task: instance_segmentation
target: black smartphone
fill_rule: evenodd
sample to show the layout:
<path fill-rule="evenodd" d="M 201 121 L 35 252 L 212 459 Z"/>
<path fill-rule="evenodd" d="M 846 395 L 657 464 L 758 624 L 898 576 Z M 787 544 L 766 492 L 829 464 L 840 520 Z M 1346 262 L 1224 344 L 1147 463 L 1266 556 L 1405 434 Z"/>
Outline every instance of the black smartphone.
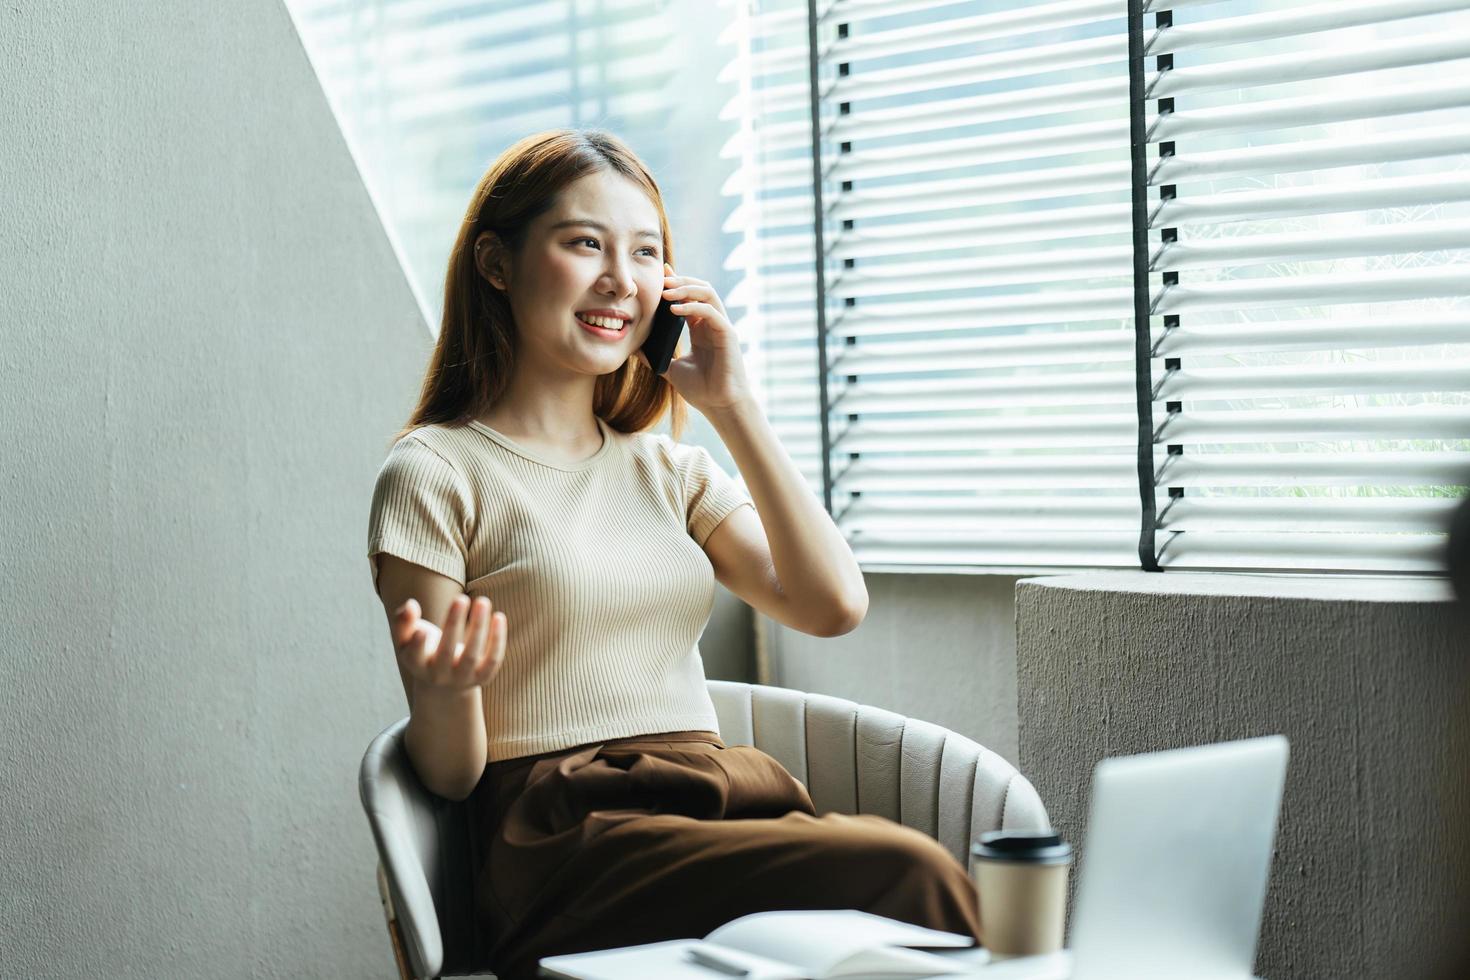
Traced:
<path fill-rule="evenodd" d="M 655 373 L 661 375 L 666 371 L 685 325 L 684 318 L 672 313 L 670 300 L 663 299 L 657 308 L 649 335 L 641 348 Z"/>

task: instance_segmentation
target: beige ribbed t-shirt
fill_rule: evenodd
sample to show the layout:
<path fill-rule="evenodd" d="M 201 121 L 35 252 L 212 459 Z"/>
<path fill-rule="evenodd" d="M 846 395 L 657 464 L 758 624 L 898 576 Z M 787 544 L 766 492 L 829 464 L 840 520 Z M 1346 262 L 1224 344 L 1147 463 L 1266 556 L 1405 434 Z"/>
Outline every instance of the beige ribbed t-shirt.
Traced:
<path fill-rule="evenodd" d="M 477 421 L 456 427 L 433 425 L 419 428 L 395 442 L 377 478 L 370 512 L 368 551 L 376 591 L 379 553 L 389 553 L 454 579 L 469 596 L 487 595 L 508 620 L 507 652 L 499 672 L 484 689 L 488 762 L 553 751 L 603 739 L 680 730 L 719 731 L 697 642 L 708 620 L 714 597 L 714 571 L 701 546 L 724 518 L 751 499 L 702 447 L 678 444 L 662 433 L 619 433 L 598 418 L 604 444 L 593 456 L 575 463 L 554 462 Z"/>

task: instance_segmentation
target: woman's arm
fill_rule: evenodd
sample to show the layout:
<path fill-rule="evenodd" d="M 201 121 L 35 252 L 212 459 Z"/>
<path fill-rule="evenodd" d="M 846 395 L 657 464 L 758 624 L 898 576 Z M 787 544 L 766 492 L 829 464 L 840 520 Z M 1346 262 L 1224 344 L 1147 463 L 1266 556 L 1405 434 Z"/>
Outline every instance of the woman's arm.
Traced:
<path fill-rule="evenodd" d="M 707 281 L 677 274 L 666 262 L 664 295 L 676 315 L 685 317 L 690 334 L 691 352 L 670 362 L 665 375 L 680 395 L 709 419 L 733 457 L 747 485 L 758 515 L 738 507 L 711 534 L 704 545 L 721 583 L 758 610 L 787 625 L 814 635 L 833 636 L 853 630 L 866 613 L 868 598 L 860 567 L 842 536 L 775 435 L 746 378 L 738 337 L 716 291 Z"/>
<path fill-rule="evenodd" d="M 465 799 L 478 783 L 486 766 L 487 738 L 484 722 L 481 686 L 454 688 L 420 682 L 411 675 L 399 656 L 399 670 L 409 704 L 410 718 L 405 735 L 408 756 L 421 782 L 434 794 L 453 800 Z M 418 601 L 422 619 L 442 629 L 461 590 L 456 581 L 384 552 L 379 557 L 378 591 L 385 607 L 396 652 L 407 635 L 398 612 L 410 597 Z"/>
<path fill-rule="evenodd" d="M 405 740 L 411 762 L 424 785 L 438 796 L 454 801 L 463 801 L 474 789 L 484 772 L 486 761 L 486 743 L 481 688 L 476 687 L 465 690 L 420 689 L 416 692 Z"/>
<path fill-rule="evenodd" d="M 739 508 L 712 533 L 705 546 L 722 584 L 763 613 L 787 625 L 813 635 L 834 636 L 849 632 L 863 620 L 869 602 L 862 572 L 848 545 L 777 437 L 758 402 L 747 397 L 727 408 L 704 411 L 742 474 L 759 517 Z"/>

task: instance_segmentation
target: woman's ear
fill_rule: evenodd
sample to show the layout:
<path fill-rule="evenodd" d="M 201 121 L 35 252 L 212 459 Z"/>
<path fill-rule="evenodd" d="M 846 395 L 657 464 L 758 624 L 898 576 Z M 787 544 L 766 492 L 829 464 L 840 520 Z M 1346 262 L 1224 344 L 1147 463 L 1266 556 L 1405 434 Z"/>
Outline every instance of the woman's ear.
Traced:
<path fill-rule="evenodd" d="M 505 291 L 507 277 L 505 268 L 506 264 L 503 244 L 495 232 L 485 231 L 478 236 L 473 246 L 475 265 L 480 274 L 498 290 Z"/>

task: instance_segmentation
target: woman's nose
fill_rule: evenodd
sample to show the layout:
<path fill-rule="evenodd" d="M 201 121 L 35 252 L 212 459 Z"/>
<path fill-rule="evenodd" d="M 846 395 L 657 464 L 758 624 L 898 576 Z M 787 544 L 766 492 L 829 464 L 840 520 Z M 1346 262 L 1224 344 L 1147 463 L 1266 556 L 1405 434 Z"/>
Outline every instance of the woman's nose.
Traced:
<path fill-rule="evenodd" d="M 636 291 L 637 284 L 630 264 L 615 260 L 604 272 L 601 283 L 605 291 L 613 295 L 622 296 L 630 295 Z"/>

